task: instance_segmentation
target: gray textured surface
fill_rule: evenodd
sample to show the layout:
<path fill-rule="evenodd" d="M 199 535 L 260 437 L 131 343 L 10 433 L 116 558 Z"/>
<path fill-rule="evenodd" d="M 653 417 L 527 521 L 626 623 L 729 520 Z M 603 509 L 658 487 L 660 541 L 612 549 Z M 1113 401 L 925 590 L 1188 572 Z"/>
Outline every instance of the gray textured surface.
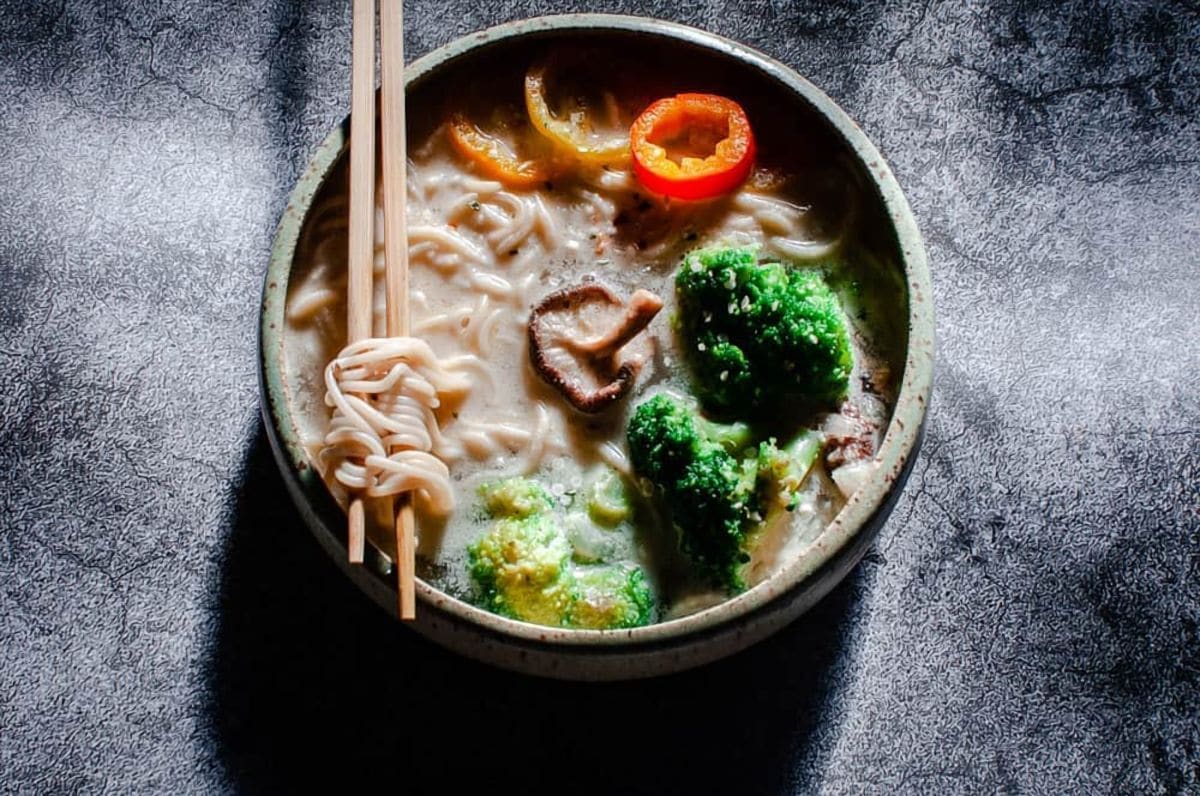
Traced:
<path fill-rule="evenodd" d="M 862 567 L 814 612 L 769 642 L 726 662 L 667 680 L 597 687 L 532 681 L 467 663 L 402 631 L 352 590 L 300 528 L 267 452 L 257 416 L 254 314 L 274 225 L 307 154 L 348 107 L 348 4 L 134 4 L 0 5 L 0 625 L 0 788 L 36 792 L 276 792 L 344 776 L 424 792 L 470 779 L 486 792 L 506 783 L 534 791 L 573 781 L 597 790 L 899 792 L 1195 792 L 1200 786 L 1200 585 L 1196 582 L 1200 547 L 1200 211 L 1200 13 L 1194 3 L 1009 3 L 620 3 L 617 9 L 680 20 L 740 39 L 788 63 L 839 100 L 888 156 L 927 236 L 939 317 L 939 372 L 925 450 L 896 512 Z M 408 2 L 410 57 L 490 23 L 571 7 L 560 2 L 484 3 Z"/>

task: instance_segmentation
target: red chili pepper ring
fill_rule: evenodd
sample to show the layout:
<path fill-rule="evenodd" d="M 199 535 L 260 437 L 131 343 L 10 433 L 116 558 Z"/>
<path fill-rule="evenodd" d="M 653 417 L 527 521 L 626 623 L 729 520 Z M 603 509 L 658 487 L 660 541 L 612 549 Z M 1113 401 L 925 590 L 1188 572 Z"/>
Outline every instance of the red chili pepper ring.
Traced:
<path fill-rule="evenodd" d="M 745 180 L 753 165 L 756 149 L 754 137 L 746 114 L 738 103 L 718 95 L 687 93 L 656 101 L 634 121 L 630 135 L 635 174 L 640 182 L 651 191 L 675 198 L 690 200 L 710 199 L 733 191 Z"/>

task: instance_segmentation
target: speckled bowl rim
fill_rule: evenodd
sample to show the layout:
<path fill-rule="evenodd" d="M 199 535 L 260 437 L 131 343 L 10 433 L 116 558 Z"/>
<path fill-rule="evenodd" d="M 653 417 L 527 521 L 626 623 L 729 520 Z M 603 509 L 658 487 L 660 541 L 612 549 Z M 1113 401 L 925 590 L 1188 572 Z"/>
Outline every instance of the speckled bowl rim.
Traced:
<path fill-rule="evenodd" d="M 909 458 L 918 447 L 931 388 L 933 368 L 934 324 L 930 278 L 925 250 L 913 214 L 889 166 L 863 132 L 830 98 L 790 68 L 746 46 L 701 30 L 649 18 L 601 14 L 566 14 L 515 21 L 456 39 L 415 61 L 405 70 L 408 84 L 417 83 L 479 48 L 506 40 L 538 34 L 630 33 L 693 45 L 734 59 L 787 88 L 824 118 L 861 161 L 890 217 L 902 259 L 909 302 L 909 339 L 904 375 L 890 424 L 876 457 L 876 471 L 815 541 L 783 569 L 759 585 L 716 606 L 682 618 L 627 630 L 573 630 L 538 626 L 501 617 L 450 596 L 421 580 L 417 581 L 417 600 L 502 637 L 510 637 L 536 647 L 663 647 L 734 624 L 799 587 L 844 548 L 887 501 L 889 493 L 903 478 Z M 287 285 L 301 228 L 313 199 L 348 142 L 348 119 L 334 129 L 320 145 L 291 194 L 277 232 L 264 285 L 260 342 L 265 417 L 280 437 L 275 441 L 306 489 L 319 481 L 299 440 L 287 400 L 288 393 L 282 362 Z"/>

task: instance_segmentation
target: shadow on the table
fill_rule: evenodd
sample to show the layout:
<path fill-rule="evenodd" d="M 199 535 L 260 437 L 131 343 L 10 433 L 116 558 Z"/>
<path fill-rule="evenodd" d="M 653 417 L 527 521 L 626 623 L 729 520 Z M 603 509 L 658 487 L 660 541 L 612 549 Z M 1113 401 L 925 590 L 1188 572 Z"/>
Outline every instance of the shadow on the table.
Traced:
<path fill-rule="evenodd" d="M 838 647 L 850 589 L 839 588 L 810 614 L 770 640 L 727 661 L 676 676 L 619 684 L 577 684 L 535 679 L 499 671 L 450 654 L 401 627 L 358 592 L 326 558 L 293 509 L 261 428 L 251 449 L 224 564 L 218 649 L 209 669 L 211 718 L 221 763 L 240 791 L 303 791 L 318 783 L 375 784 L 419 792 L 478 786 L 481 791 L 518 789 L 529 792 L 569 787 L 569 791 L 704 791 L 735 782 L 737 791 L 774 789 L 820 717 L 827 670 Z"/>

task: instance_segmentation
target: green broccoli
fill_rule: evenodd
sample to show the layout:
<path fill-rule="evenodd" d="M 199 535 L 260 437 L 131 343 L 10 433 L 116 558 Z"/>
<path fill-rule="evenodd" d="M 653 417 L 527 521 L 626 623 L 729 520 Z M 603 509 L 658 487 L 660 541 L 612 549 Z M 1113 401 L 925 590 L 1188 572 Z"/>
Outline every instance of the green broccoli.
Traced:
<path fill-rule="evenodd" d="M 633 469 L 653 484 L 679 535 L 680 547 L 703 577 L 730 591 L 740 591 L 748 586 L 747 565 L 761 540 L 765 519 L 778 508 L 794 509 L 798 491 L 822 447 L 820 434 L 807 432 L 780 448 L 774 438 L 751 446 L 749 430 L 742 426 L 724 426 L 698 417 L 692 408 L 666 394 L 659 394 L 637 407 L 627 425 L 627 437 Z"/>
<path fill-rule="evenodd" d="M 699 397 L 707 410 L 745 415 L 752 411 L 778 408 L 793 400 L 816 406 L 836 403 L 845 396 L 852 367 L 852 353 L 844 317 L 837 298 L 817 269 L 789 267 L 776 262 L 759 263 L 754 249 L 698 250 L 687 255 L 676 276 L 677 326 Z"/>
<path fill-rule="evenodd" d="M 563 519 L 552 497 L 536 482 L 523 478 L 511 478 L 482 486 L 479 491 L 485 513 L 495 521 L 482 537 L 468 547 L 469 572 L 477 587 L 480 605 L 496 613 L 535 624 L 590 629 L 628 628 L 650 623 L 654 617 L 654 596 L 640 567 L 625 561 L 584 567 L 573 565 L 573 543 L 566 529 L 573 520 L 588 520 L 582 514 Z"/>
<path fill-rule="evenodd" d="M 737 569 L 744 558 L 740 546 L 748 531 L 761 519 L 762 502 L 757 488 L 758 457 L 756 448 L 747 448 L 741 456 L 729 453 L 718 425 L 698 420 L 690 408 L 663 393 L 638 406 L 627 424 L 627 438 L 632 463 L 638 474 L 648 479 L 657 489 L 680 535 L 680 546 L 704 577 L 734 591 L 745 587 Z"/>

